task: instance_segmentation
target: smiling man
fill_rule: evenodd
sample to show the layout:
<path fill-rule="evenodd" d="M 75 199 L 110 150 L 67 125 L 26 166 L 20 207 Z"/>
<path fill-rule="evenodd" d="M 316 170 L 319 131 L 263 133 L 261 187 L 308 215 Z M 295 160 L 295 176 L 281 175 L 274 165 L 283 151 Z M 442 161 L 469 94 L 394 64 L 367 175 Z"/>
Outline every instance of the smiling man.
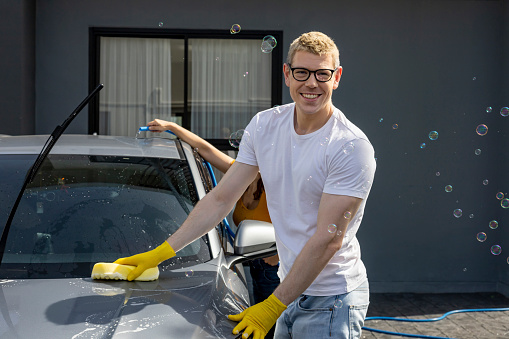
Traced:
<path fill-rule="evenodd" d="M 155 266 L 195 239 L 212 229 L 230 210 L 259 171 L 265 184 L 268 207 L 275 230 L 280 263 L 279 273 L 282 282 L 269 298 L 229 318 L 240 323 L 233 330 L 235 334 L 243 330 L 243 337 L 263 338 L 277 320 L 275 338 L 359 338 L 369 303 L 369 290 L 366 270 L 361 260 L 359 243 L 356 234 L 361 222 L 376 168 L 373 148 L 365 134 L 347 119 L 343 113 L 332 105 L 332 93 L 338 87 L 342 72 L 339 62 L 339 52 L 333 40 L 321 32 L 308 32 L 294 40 L 290 47 L 287 62 L 284 66 L 285 81 L 294 102 L 258 113 L 246 127 L 237 159 L 215 189 L 199 202 L 180 229 L 155 250 L 118 260 L 118 263 L 138 266 L 127 279 L 132 280 L 147 268 Z"/>

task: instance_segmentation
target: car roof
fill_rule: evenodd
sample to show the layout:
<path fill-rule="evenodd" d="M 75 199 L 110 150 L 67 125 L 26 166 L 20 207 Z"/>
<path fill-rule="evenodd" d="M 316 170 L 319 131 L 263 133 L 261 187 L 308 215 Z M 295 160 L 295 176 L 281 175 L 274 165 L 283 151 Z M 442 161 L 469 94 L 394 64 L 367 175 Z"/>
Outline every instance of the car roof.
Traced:
<path fill-rule="evenodd" d="M 91 155 L 124 156 L 155 157 L 177 159 L 184 159 L 182 150 L 176 139 L 170 139 L 157 137 L 153 138 L 139 138 L 119 136 L 85 135 L 78 135 L 70 134 L 62 135 L 57 141 L 49 154 L 70 154 Z M 49 135 L 40 135 L 8 136 L 0 135 L 0 154 L 39 154 L 48 139 Z"/>

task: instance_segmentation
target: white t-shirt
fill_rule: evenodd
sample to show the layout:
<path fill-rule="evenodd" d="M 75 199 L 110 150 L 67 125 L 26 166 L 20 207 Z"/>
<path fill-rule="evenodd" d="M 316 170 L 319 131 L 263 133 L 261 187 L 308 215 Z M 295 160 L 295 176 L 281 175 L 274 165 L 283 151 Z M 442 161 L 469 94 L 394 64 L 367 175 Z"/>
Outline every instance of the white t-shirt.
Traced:
<path fill-rule="evenodd" d="M 299 253 L 316 230 L 318 209 L 322 193 L 350 196 L 363 199 L 358 212 L 352 218 L 345 233 L 342 246 L 314 281 L 303 294 L 322 296 L 342 294 L 351 291 L 360 285 L 366 278 L 366 270 L 361 260 L 360 248 L 356 235 L 361 222 L 367 197 L 371 188 L 376 167 L 373 147 L 364 133 L 347 119 L 342 112 L 335 108 L 331 117 L 324 126 L 312 133 L 299 136 L 294 129 L 294 116 L 295 104 L 293 103 L 260 112 L 253 118 L 245 130 L 236 161 L 247 164 L 258 166 L 264 183 L 270 216 L 275 229 L 278 252 L 280 259 L 279 277 L 284 280 Z"/>

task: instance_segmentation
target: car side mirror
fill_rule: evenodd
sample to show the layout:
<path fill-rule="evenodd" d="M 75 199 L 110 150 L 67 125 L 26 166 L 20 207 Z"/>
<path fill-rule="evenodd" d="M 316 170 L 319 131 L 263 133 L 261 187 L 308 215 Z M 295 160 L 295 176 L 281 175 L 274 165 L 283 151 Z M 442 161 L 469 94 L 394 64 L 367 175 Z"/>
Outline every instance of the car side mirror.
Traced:
<path fill-rule="evenodd" d="M 239 224 L 234 241 L 234 254 L 229 254 L 226 258 L 228 267 L 250 260 L 271 256 L 277 254 L 274 228 L 272 224 L 267 222 L 251 220 L 244 220 Z"/>

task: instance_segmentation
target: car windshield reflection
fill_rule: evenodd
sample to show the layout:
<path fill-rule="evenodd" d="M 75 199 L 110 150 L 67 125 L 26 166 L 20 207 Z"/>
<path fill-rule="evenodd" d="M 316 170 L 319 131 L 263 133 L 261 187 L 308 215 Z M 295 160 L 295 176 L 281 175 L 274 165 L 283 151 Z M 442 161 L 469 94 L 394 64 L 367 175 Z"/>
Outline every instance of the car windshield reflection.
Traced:
<path fill-rule="evenodd" d="M 162 242 L 180 227 L 198 199 L 190 169 L 186 160 L 137 157 L 78 155 L 48 155 L 33 181 L 26 188 L 11 225 L 0 270 L 0 278 L 36 278 L 89 277 L 92 264 L 102 261 L 110 262 L 122 257 L 145 251 Z M 170 266 L 183 267 L 210 260 L 210 253 L 205 236 L 192 243 L 177 253 L 177 257 L 169 261 L 161 269 Z"/>

